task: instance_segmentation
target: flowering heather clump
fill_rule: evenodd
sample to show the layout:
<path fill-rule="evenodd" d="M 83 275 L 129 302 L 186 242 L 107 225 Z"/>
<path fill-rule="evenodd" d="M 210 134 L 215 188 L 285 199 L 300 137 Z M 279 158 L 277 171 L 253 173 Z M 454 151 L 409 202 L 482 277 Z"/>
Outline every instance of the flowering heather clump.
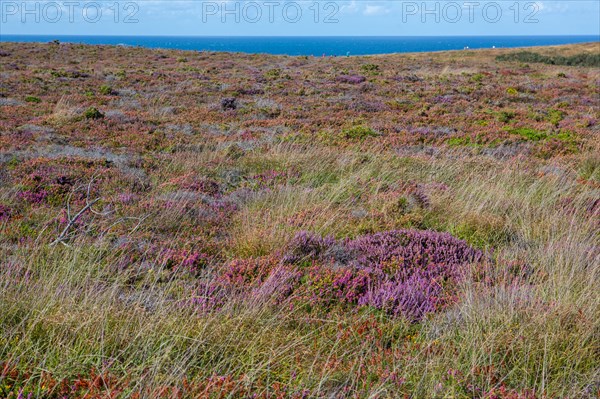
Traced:
<path fill-rule="evenodd" d="M 346 245 L 351 250 L 355 251 L 358 255 L 355 262 L 362 267 L 375 267 L 391 262 L 397 262 L 397 267 L 408 268 L 421 266 L 425 267 L 434 264 L 445 263 L 452 268 L 468 263 L 478 262 L 482 259 L 483 253 L 470 247 L 463 241 L 455 238 L 448 233 L 441 233 L 430 231 L 404 230 L 393 231 L 364 236 L 348 241 Z"/>
<path fill-rule="evenodd" d="M 203 253 L 193 251 L 170 249 L 163 250 L 162 257 L 162 262 L 160 262 L 170 269 L 177 270 L 184 270 L 192 273 L 196 273 L 210 262 L 210 256 Z"/>
<path fill-rule="evenodd" d="M 387 312 L 396 316 L 403 315 L 411 320 L 419 320 L 425 315 L 434 311 L 440 307 L 444 302 L 443 294 L 441 285 L 435 280 L 430 279 L 421 275 L 422 273 L 418 272 L 411 275 L 404 281 L 389 280 L 375 287 L 370 288 L 359 300 L 359 305 L 366 306 L 370 306 Z"/>
<path fill-rule="evenodd" d="M 463 275 L 466 264 L 478 262 L 482 259 L 482 253 L 469 247 L 465 242 L 457 239 L 446 233 L 427 231 L 405 230 L 401 231 L 393 231 L 360 237 L 346 243 L 347 247 L 356 254 L 354 264 L 361 269 L 372 270 L 377 278 L 369 287 L 368 291 L 359 300 L 359 305 L 369 305 L 395 315 L 401 314 L 410 319 L 418 320 L 428 313 L 433 312 L 453 297 L 452 284 L 458 281 Z"/>
<path fill-rule="evenodd" d="M 261 286 L 261 291 L 272 290 L 288 296 L 294 295 L 315 308 L 327 310 L 342 306 L 359 307 L 368 306 L 384 311 L 393 316 L 400 316 L 415 321 L 439 309 L 455 298 L 455 285 L 464 275 L 468 264 L 482 261 L 482 253 L 469 247 L 465 242 L 457 239 L 448 234 L 429 231 L 399 230 L 363 236 L 352 240 L 337 241 L 331 237 L 323 237 L 303 231 L 297 234 L 289 245 L 287 253 L 281 262 L 296 266 L 283 271 L 276 258 L 266 258 L 232 261 L 207 291 L 223 297 L 223 292 L 242 294 L 242 298 L 249 298 L 248 288 Z M 285 288 L 267 288 L 270 282 L 283 280 L 275 273 L 285 273 Z M 206 298 L 201 307 L 206 308 L 206 303 L 222 304 L 221 300 Z M 338 256 L 340 251 L 344 252 L 344 257 Z"/>
<path fill-rule="evenodd" d="M 42 189 L 41 190 L 35 191 L 27 190 L 23 191 L 18 194 L 19 198 L 23 200 L 32 204 L 37 204 L 41 203 L 47 198 L 48 194 L 47 190 Z"/>
<path fill-rule="evenodd" d="M 366 77 L 359 75 L 342 75 L 337 78 L 337 81 L 344 83 L 354 84 L 358 84 L 362 83 L 366 81 Z"/>
<path fill-rule="evenodd" d="M 219 278 L 220 281 L 228 285 L 239 287 L 252 286 L 262 283 L 279 263 L 276 258 L 268 257 L 263 258 L 244 260 L 234 260 L 227 265 Z"/>
<path fill-rule="evenodd" d="M 360 303 L 361 300 L 374 280 L 373 273 L 368 270 L 364 270 L 348 268 L 314 267 L 309 270 L 307 277 L 306 298 L 312 306 L 320 306 L 326 309 L 342 305 L 349 305 L 354 306 Z"/>

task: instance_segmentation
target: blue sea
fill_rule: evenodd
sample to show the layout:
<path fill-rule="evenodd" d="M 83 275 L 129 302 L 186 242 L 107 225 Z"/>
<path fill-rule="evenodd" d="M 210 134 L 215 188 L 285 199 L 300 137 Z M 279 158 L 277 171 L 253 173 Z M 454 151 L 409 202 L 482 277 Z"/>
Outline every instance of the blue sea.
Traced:
<path fill-rule="evenodd" d="M 349 36 L 339 37 L 216 37 L 198 36 L 194 37 L 172 36 L 72 36 L 50 35 L 0 35 L 0 41 L 21 42 L 48 42 L 54 40 L 77 43 L 115 45 L 188 50 L 277 54 L 282 55 L 301 55 L 326 56 L 365 55 L 410 52 L 419 52 L 453 50 L 491 48 L 505 48 L 565 44 L 600 41 L 600 35 L 576 36 L 442 36 L 438 37 L 428 36 L 353 37 Z"/>

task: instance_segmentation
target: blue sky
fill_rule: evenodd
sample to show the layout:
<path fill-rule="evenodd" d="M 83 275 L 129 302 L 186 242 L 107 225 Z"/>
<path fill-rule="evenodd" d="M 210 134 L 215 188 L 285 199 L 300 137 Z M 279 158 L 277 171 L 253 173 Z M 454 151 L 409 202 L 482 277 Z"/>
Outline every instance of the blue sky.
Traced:
<path fill-rule="evenodd" d="M 330 35 L 334 36 L 355 35 L 398 35 L 402 36 L 439 35 L 553 35 L 600 34 L 600 0 L 527 1 L 507 0 L 416 1 L 394 0 L 380 1 L 358 0 L 337 1 L 245 0 L 214 1 L 204 0 L 151 0 L 137 1 L 117 0 L 103 1 L 0 0 L 0 34 L 176 35 L 245 36 Z"/>

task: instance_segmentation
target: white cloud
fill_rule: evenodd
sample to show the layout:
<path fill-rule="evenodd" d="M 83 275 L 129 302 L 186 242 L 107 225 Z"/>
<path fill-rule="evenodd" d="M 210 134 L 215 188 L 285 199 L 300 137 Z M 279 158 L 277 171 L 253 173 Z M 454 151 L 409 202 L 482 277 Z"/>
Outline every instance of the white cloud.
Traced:
<path fill-rule="evenodd" d="M 356 0 L 351 0 L 353 1 L 345 3 L 339 8 L 342 13 L 346 13 L 353 14 L 359 11 L 359 7 Z"/>
<path fill-rule="evenodd" d="M 367 16 L 375 16 L 387 14 L 390 12 L 390 9 L 386 7 L 379 5 L 366 5 L 365 10 L 364 8 L 363 14 Z"/>

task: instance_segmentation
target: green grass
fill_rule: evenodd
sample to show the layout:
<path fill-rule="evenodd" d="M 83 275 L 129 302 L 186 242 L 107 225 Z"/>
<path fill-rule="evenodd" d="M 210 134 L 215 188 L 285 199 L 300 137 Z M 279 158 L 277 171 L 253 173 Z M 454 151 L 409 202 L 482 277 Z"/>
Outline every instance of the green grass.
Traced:
<path fill-rule="evenodd" d="M 129 274 L 114 274 L 111 266 L 120 256 L 106 247 L 74 242 L 72 247 L 45 247 L 21 253 L 30 277 L 16 280 L 6 270 L 0 275 L 4 282 L 13 281 L 0 293 L 0 324 L 4 332 L 0 347 L 3 358 L 19 359 L 23 367 L 41 363 L 55 375 L 69 377 L 103 365 L 110 353 L 111 370 L 137 380 L 150 373 L 160 384 L 177 383 L 186 375 L 200 380 L 213 374 L 244 375 L 248 384 L 262 386 L 267 379 L 325 396 L 339 385 L 349 386 L 362 396 L 378 392 L 408 392 L 421 396 L 435 396 L 441 381 L 442 391 L 455 397 L 469 397 L 471 384 L 491 390 L 499 380 L 516 390 L 530 388 L 561 396 L 581 391 L 597 370 L 593 321 L 599 316 L 591 280 L 598 269 L 590 268 L 590 256 L 579 250 L 594 241 L 592 221 L 563 213 L 556 206 L 561 198 L 580 195 L 576 186 L 549 179 L 538 180 L 517 165 L 508 170 L 500 164 L 475 166 L 454 161 L 417 162 L 383 155 L 366 159 L 358 154 L 347 153 L 334 156 L 360 162 L 358 168 L 338 169 L 338 179 L 314 180 L 319 171 L 327 175 L 327 163 L 314 164 L 315 159 L 333 155 L 320 152 L 308 153 L 279 146 L 270 150 L 271 159 L 287 159 L 307 174 L 301 185 L 323 187 L 309 194 L 301 189 L 282 188 L 245 205 L 231 231 L 233 256 L 258 256 L 276 253 L 298 229 L 307 228 L 327 234 L 360 232 L 362 222 L 349 222 L 346 211 L 353 208 L 353 199 L 385 194 L 380 185 L 394 181 L 391 176 L 426 182 L 430 178 L 449 183 L 451 190 L 431 194 L 432 208 L 425 210 L 425 227 L 449 231 L 480 248 L 495 248 L 496 273 L 504 273 L 504 263 L 521 258 L 534 268 L 526 286 L 498 285 L 480 287 L 476 280 L 466 281 L 465 298 L 455 307 L 416 327 L 366 310 L 359 314 L 340 314 L 313 321 L 306 320 L 305 309 L 249 307 L 233 303 L 216 314 L 194 315 L 176 303 L 190 294 L 179 281 L 161 277 L 168 276 L 159 266 L 138 276 L 139 282 L 132 288 Z M 305 209 L 315 213 L 306 226 L 286 226 L 288 216 Z M 380 367 L 399 372 L 404 381 L 400 388 L 382 379 Z M 411 212 L 402 197 L 394 210 L 401 216 Z M 384 348 L 401 348 L 405 356 L 386 357 Z M 377 322 L 377 330 L 358 333 L 360 324 Z M 370 213 L 378 210 L 377 202 L 363 204 Z M 332 358 L 344 366 L 338 369 L 326 365 Z M 558 225 L 571 226 L 568 233 L 554 227 Z M 123 295 L 133 295 L 130 302 L 123 302 Z M 368 182 L 357 187 L 356 181 Z"/>
<path fill-rule="evenodd" d="M 38 97 L 34 96 L 26 96 L 25 99 L 26 102 L 31 103 L 40 103 L 41 101 L 42 100 Z"/>
<path fill-rule="evenodd" d="M 99 93 L 103 95 L 112 95 L 114 92 L 113 88 L 110 86 L 106 85 L 102 85 L 99 89 Z"/>
<path fill-rule="evenodd" d="M 366 126 L 355 126 L 342 130 L 342 137 L 346 139 L 355 140 L 362 140 L 366 139 L 370 137 L 376 137 L 380 135 L 377 132 L 370 128 Z"/>
<path fill-rule="evenodd" d="M 547 133 L 530 128 L 524 127 L 519 128 L 509 129 L 508 128 L 508 132 L 512 134 L 517 135 L 523 139 L 527 141 L 540 141 L 545 139 L 548 137 Z"/>

